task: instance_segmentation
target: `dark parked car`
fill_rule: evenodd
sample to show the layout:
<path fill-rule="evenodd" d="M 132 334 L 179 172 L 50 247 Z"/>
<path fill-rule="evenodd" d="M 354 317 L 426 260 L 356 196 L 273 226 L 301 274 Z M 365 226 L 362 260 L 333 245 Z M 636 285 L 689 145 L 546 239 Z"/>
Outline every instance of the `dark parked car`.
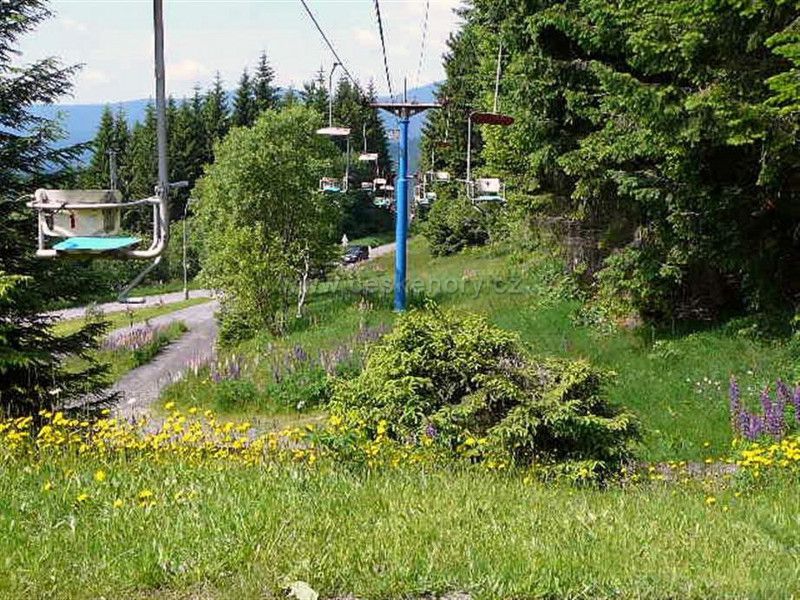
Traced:
<path fill-rule="evenodd" d="M 352 264 L 369 259 L 369 248 L 366 246 L 354 245 L 348 247 L 344 255 L 343 260 L 343 264 Z"/>

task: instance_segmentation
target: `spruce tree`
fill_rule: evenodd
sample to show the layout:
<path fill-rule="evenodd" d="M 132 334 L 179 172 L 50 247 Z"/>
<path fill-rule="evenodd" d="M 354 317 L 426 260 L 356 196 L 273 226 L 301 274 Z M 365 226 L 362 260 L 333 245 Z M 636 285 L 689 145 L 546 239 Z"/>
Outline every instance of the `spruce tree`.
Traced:
<path fill-rule="evenodd" d="M 110 158 L 109 154 L 112 150 L 116 150 L 116 142 L 115 119 L 111 107 L 106 105 L 103 110 L 97 132 L 92 143 L 92 156 L 88 165 L 81 177 L 81 187 L 93 189 L 108 189 L 110 177 Z"/>
<path fill-rule="evenodd" d="M 116 153 L 117 177 L 117 186 L 124 198 L 129 198 L 129 182 L 124 175 L 125 171 L 125 166 L 128 161 L 128 150 L 130 142 L 130 133 L 127 116 L 123 108 L 119 108 L 116 113 L 114 120 L 114 145 L 112 149 Z"/>
<path fill-rule="evenodd" d="M 154 106 L 150 102 L 145 109 L 145 117 L 143 122 L 136 122 L 132 128 L 126 162 L 122 171 L 129 187 L 129 194 L 131 198 L 145 198 L 153 195 L 157 180 L 156 114 Z M 148 207 L 144 206 L 138 208 L 126 210 L 123 214 L 123 225 L 132 231 L 145 231 L 151 217 Z"/>
<path fill-rule="evenodd" d="M 245 68 L 239 81 L 238 87 L 234 97 L 233 106 L 232 122 L 234 126 L 251 126 L 255 120 L 257 108 L 256 107 L 256 99 L 254 95 L 253 83 L 246 68 Z"/>
<path fill-rule="evenodd" d="M 56 336 L 52 329 L 52 320 L 41 315 L 45 303 L 60 294 L 61 285 L 69 275 L 69 267 L 35 258 L 35 220 L 33 212 L 16 200 L 40 186 L 49 187 L 63 185 L 73 179 L 70 166 L 83 153 L 84 147 L 59 147 L 60 129 L 57 122 L 35 115 L 31 109 L 37 104 L 55 102 L 69 91 L 76 68 L 62 66 L 56 58 L 44 58 L 26 66 L 15 62 L 18 40 L 51 15 L 42 0 L 7 0 L 0 4 L 0 107 L 0 225 L 0 413 L 13 416 L 38 415 L 39 410 L 60 407 L 97 392 L 105 385 L 106 369 L 92 358 L 91 350 L 96 348 L 96 339 L 104 327 L 98 324 L 87 326 L 72 335 Z M 76 355 L 86 360 L 82 368 L 65 368 L 64 359 Z"/>
<path fill-rule="evenodd" d="M 253 89 L 255 98 L 256 108 L 259 113 L 270 109 L 274 109 L 278 107 L 280 98 L 279 89 L 274 86 L 275 73 L 267 58 L 266 52 L 262 52 L 260 56 L 254 79 Z"/>
<path fill-rule="evenodd" d="M 291 107 L 296 105 L 302 101 L 301 97 L 297 90 L 291 85 L 285 90 L 283 97 L 279 100 L 279 107 Z"/>
<path fill-rule="evenodd" d="M 317 111 L 321 114 L 327 116 L 328 112 L 328 104 L 329 96 L 327 88 L 327 77 L 321 68 L 312 81 L 304 83 L 303 90 L 301 94 L 305 105 Z"/>
<path fill-rule="evenodd" d="M 224 89 L 222 80 L 218 71 L 212 85 L 206 94 L 203 105 L 203 118 L 205 133 L 205 147 L 204 162 L 209 163 L 213 161 L 213 145 L 225 135 L 229 128 L 229 115 L 227 94 Z"/>

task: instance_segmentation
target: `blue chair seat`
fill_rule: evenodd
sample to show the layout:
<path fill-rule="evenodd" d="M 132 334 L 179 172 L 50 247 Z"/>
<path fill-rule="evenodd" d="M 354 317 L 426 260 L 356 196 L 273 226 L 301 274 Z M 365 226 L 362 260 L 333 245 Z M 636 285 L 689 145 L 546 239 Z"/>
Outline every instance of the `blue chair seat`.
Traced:
<path fill-rule="evenodd" d="M 122 250 L 130 248 L 138 244 L 141 240 L 135 237 L 72 237 L 64 240 L 54 245 L 53 249 L 61 253 L 88 253 L 97 254 Z"/>
<path fill-rule="evenodd" d="M 323 191 L 324 192 L 336 193 L 340 193 L 342 191 L 340 187 L 334 186 L 324 186 Z"/>

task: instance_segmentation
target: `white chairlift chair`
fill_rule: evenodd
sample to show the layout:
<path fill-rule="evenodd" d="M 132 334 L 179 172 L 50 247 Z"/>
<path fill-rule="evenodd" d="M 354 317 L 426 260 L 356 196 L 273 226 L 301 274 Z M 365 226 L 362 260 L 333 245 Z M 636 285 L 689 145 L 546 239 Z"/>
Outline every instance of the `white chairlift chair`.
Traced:
<path fill-rule="evenodd" d="M 37 257 L 58 259 L 65 258 L 121 258 L 154 259 L 153 263 L 140 272 L 120 293 L 120 301 L 129 301 L 127 295 L 160 261 L 169 239 L 169 214 L 168 197 L 170 188 L 187 185 L 188 183 L 170 184 L 168 176 L 163 11 L 163 0 L 153 0 L 154 28 L 158 170 L 158 184 L 152 197 L 124 202 L 117 190 L 86 190 L 38 189 L 28 205 L 37 212 Z M 143 205 L 152 206 L 152 239 L 148 248 L 140 248 L 141 238 L 123 234 L 120 227 L 122 210 Z M 48 246 L 48 238 L 56 238 L 62 240 Z"/>

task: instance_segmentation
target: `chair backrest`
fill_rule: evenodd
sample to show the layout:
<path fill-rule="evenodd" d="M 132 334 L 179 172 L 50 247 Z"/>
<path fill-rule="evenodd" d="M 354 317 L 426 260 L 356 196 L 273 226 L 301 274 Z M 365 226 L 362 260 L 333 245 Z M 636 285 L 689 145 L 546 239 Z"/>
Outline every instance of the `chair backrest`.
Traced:
<path fill-rule="evenodd" d="M 450 181 L 450 173 L 445 171 L 439 171 L 435 173 L 435 177 L 437 181 Z"/>
<path fill-rule="evenodd" d="M 362 182 L 361 185 L 361 189 L 365 191 L 373 191 L 375 185 L 371 182 Z"/>
<path fill-rule="evenodd" d="M 386 185 L 387 181 L 385 178 L 377 178 L 373 180 L 373 184 L 377 187 Z"/>
<path fill-rule="evenodd" d="M 325 177 L 320 180 L 320 190 L 324 191 L 329 190 L 337 190 L 341 189 L 342 184 L 340 180 L 336 178 Z"/>
<path fill-rule="evenodd" d="M 94 204 L 118 204 L 123 200 L 120 191 L 104 190 L 73 190 L 41 189 L 36 191 L 35 197 L 36 201 L 45 204 L 52 205 L 55 209 L 52 214 L 50 228 L 57 237 L 105 237 L 118 235 L 120 231 L 121 213 L 120 208 L 108 208 L 93 210 L 89 208 L 85 209 L 73 210 L 66 208 L 62 210 L 56 209 L 60 205 L 84 205 L 88 207 Z"/>
<path fill-rule="evenodd" d="M 501 188 L 501 181 L 497 178 L 480 178 L 475 181 L 475 188 L 478 194 L 500 194 Z"/>

